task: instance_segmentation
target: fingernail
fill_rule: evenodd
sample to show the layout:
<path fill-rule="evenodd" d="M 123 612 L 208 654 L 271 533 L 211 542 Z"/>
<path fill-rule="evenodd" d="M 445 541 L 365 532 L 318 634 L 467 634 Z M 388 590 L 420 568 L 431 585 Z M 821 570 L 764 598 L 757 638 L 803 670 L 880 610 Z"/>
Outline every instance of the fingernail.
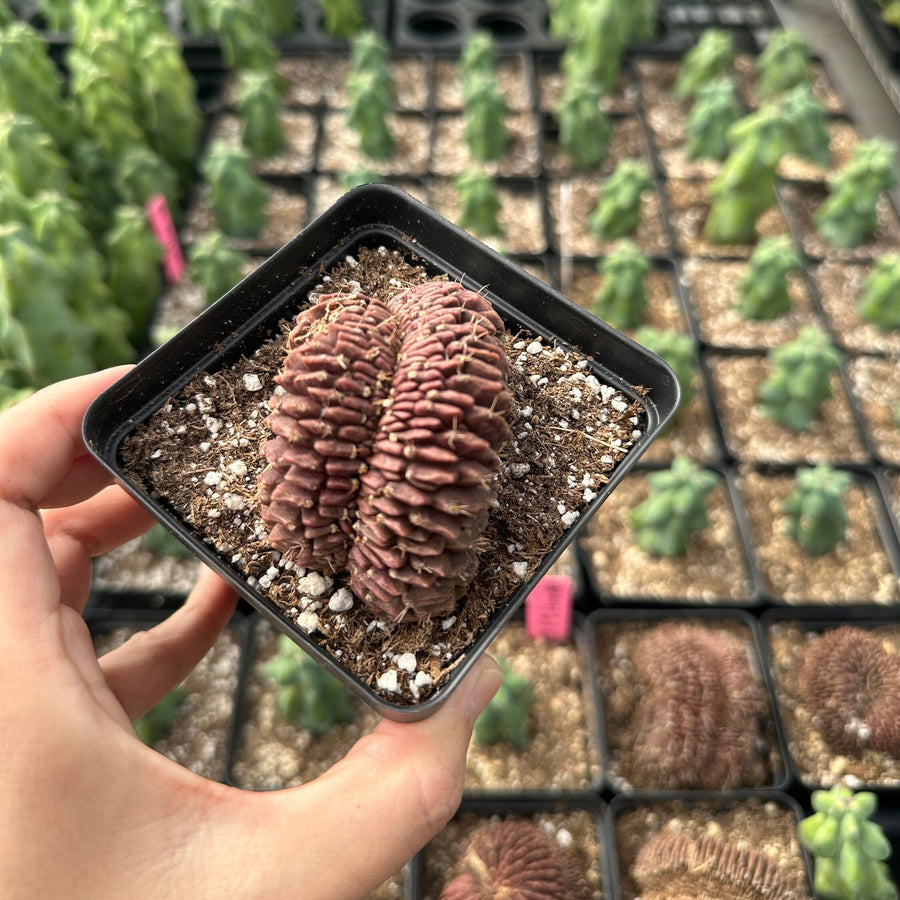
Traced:
<path fill-rule="evenodd" d="M 468 686 L 465 708 L 472 725 L 499 689 L 503 681 L 503 673 L 496 661 L 489 656 L 485 656 L 478 662 L 476 670 L 471 673 L 469 677 L 471 682 Z"/>

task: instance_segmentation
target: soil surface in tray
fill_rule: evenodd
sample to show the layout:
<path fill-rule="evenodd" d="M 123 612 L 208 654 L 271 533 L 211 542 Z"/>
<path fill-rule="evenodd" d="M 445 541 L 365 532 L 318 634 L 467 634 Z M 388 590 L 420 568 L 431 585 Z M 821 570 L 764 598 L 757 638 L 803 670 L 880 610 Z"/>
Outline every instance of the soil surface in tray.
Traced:
<path fill-rule="evenodd" d="M 866 748 L 858 755 L 853 756 L 835 752 L 826 742 L 817 726 L 818 709 L 812 708 L 805 702 L 802 689 L 802 669 L 807 648 L 820 637 L 820 633 L 804 626 L 802 622 L 783 621 L 771 624 L 766 630 L 771 670 L 789 751 L 800 779 L 811 787 L 829 787 L 841 780 L 856 789 L 863 785 L 900 788 L 900 759 L 895 759 L 885 753 Z M 862 622 L 861 626 L 880 639 L 883 647 L 894 655 L 900 654 L 900 623 L 872 627 Z"/>
<path fill-rule="evenodd" d="M 593 900 L 604 898 L 600 861 L 602 851 L 597 838 L 598 823 L 594 815 L 586 810 L 569 809 L 558 812 L 536 812 L 530 815 L 517 815 L 513 818 L 528 818 L 557 840 L 561 847 L 573 855 L 591 885 Z M 460 874 L 459 862 L 473 833 L 486 820 L 482 816 L 466 812 L 457 816 L 425 847 L 421 891 L 421 900 L 438 900 L 443 886 Z"/>
<path fill-rule="evenodd" d="M 300 570 L 268 546 L 256 495 L 256 477 L 263 467 L 259 447 L 269 436 L 264 420 L 284 351 L 283 336 L 272 337 L 252 356 L 227 369 L 200 375 L 126 439 L 123 452 L 126 468 L 145 490 L 160 497 L 246 581 L 359 679 L 393 702 L 416 703 L 446 681 L 462 653 L 576 520 L 644 430 L 643 405 L 598 382 L 582 356 L 522 333 L 506 335 L 513 406 L 509 419 L 513 438 L 502 452 L 497 501 L 483 536 L 479 571 L 458 614 L 416 622 L 386 622 L 352 597 L 342 576 Z M 394 251 L 362 251 L 327 275 L 321 290 L 353 289 L 384 298 L 410 284 L 426 280 L 424 270 Z M 410 673 L 393 662 L 405 653 L 415 654 L 416 668 Z"/>
<path fill-rule="evenodd" d="M 717 841 L 726 841 L 754 854 L 760 854 L 777 872 L 777 880 L 784 890 L 776 895 L 799 900 L 811 900 L 812 894 L 801 851 L 796 836 L 797 819 L 793 812 L 775 803 L 753 798 L 723 805 L 679 802 L 655 803 L 622 810 L 615 816 L 615 835 L 622 900 L 636 900 L 647 895 L 635 879 L 634 867 L 641 847 L 658 834 L 669 835 L 677 841 L 681 835 L 695 840 L 704 837 Z M 674 864 L 669 867 L 658 867 L 657 882 L 678 886 L 672 895 L 685 900 L 719 900 L 727 896 L 744 896 L 727 892 L 726 881 L 718 883 L 709 873 L 713 866 L 701 858 L 696 866 Z M 744 880 L 753 882 L 752 873 L 745 871 Z"/>

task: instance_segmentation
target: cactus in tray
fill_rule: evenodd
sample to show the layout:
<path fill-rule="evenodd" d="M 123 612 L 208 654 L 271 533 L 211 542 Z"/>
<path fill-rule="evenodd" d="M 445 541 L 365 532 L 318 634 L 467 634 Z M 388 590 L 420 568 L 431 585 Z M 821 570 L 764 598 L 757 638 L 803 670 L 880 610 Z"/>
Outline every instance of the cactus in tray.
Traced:
<path fill-rule="evenodd" d="M 693 341 L 689 335 L 669 330 L 661 330 L 649 327 L 642 327 L 635 334 L 635 340 L 663 359 L 672 367 L 681 388 L 680 408 L 683 409 L 689 405 L 695 395 L 694 376 L 696 365 Z M 664 428 L 664 432 L 672 427 L 671 423 Z"/>
<path fill-rule="evenodd" d="M 840 247 L 854 247 L 865 243 L 875 230 L 877 205 L 880 195 L 898 182 L 895 164 L 896 150 L 890 143 L 880 139 L 873 139 L 858 144 L 850 161 L 830 179 L 828 197 L 816 213 L 815 218 L 818 231 L 828 242 Z"/>
<path fill-rule="evenodd" d="M 591 305 L 591 313 L 619 328 L 635 328 L 641 323 L 647 302 L 644 280 L 650 269 L 650 260 L 632 241 L 623 240 L 616 244 L 611 253 L 597 263 L 603 279 Z"/>
<path fill-rule="evenodd" d="M 0 113 L 0 176 L 6 184 L 27 199 L 42 191 L 54 191 L 60 194 L 72 194 L 72 185 L 65 159 L 60 155 L 51 137 L 29 116 L 16 113 Z"/>
<path fill-rule="evenodd" d="M 224 141 L 216 140 L 201 161 L 201 171 L 210 188 L 211 204 L 219 225 L 226 234 L 236 237 L 252 237 L 258 234 L 265 225 L 268 194 L 264 183 L 252 172 L 249 154 L 241 148 L 231 148 Z"/>
<path fill-rule="evenodd" d="M 193 559 L 195 554 L 188 548 L 170 531 L 161 524 L 157 524 L 144 534 L 140 542 L 147 552 L 163 556 L 187 559 Z"/>
<path fill-rule="evenodd" d="M 180 195 L 178 174 L 166 160 L 161 157 L 145 144 L 136 144 L 125 147 L 114 163 L 114 175 L 119 201 L 127 205 L 144 206 L 155 194 L 161 194 L 165 197 L 169 210 L 177 214 L 178 208 L 178 199 Z"/>
<path fill-rule="evenodd" d="M 827 131 L 827 115 L 823 106 L 814 96 L 809 84 L 801 83 L 784 94 L 778 101 L 780 111 L 790 128 L 789 151 L 825 167 L 830 162 L 830 137 Z"/>
<path fill-rule="evenodd" d="M 826 631 L 807 644 L 799 676 L 803 702 L 815 714 L 815 726 L 832 753 L 861 759 L 868 751 L 900 759 L 900 718 L 896 715 L 900 705 L 900 654 L 891 651 L 879 635 L 863 627 L 842 625 Z"/>
<path fill-rule="evenodd" d="M 627 5 L 617 0 L 582 0 L 572 8 L 574 17 L 571 38 L 561 58 L 560 67 L 566 77 L 590 81 L 605 91 L 612 90 L 618 77 L 627 44 L 631 24 Z"/>
<path fill-rule="evenodd" d="M 759 56 L 756 63 L 756 86 L 760 95 L 764 98 L 769 98 L 786 91 L 802 83 L 808 83 L 811 79 L 809 47 L 802 35 L 794 29 L 784 29 L 773 34 L 767 46 Z"/>
<path fill-rule="evenodd" d="M 587 900 L 592 892 L 574 857 L 536 823 L 524 818 L 510 818 L 503 820 L 489 820 L 473 833 L 456 867 L 460 874 L 444 885 L 438 900 L 486 900 L 502 898 L 536 900 Z"/>
<path fill-rule="evenodd" d="M 823 464 L 812 468 L 801 468 L 797 470 L 794 489 L 783 504 L 783 512 L 786 517 L 786 532 L 809 556 L 820 556 L 830 552 L 844 539 L 848 518 L 843 502 L 843 495 L 852 480 L 848 473 Z"/>
<path fill-rule="evenodd" d="M 493 76 L 476 76 L 474 82 L 468 85 L 464 117 L 466 142 L 473 158 L 483 162 L 500 160 L 506 152 L 509 138 L 505 123 L 508 107 Z"/>
<path fill-rule="evenodd" d="M 533 684 L 528 678 L 515 674 L 502 659 L 500 664 L 504 674 L 504 680 L 502 686 L 476 721 L 474 728 L 474 740 L 481 745 L 490 745 L 502 743 L 510 743 L 517 747 L 523 747 L 528 743 L 531 733 L 529 718 L 535 700 Z"/>
<path fill-rule="evenodd" d="M 373 159 L 386 159 L 394 152 L 395 144 L 387 123 L 387 118 L 392 106 L 393 83 L 389 68 L 387 46 L 373 31 L 362 31 L 354 38 L 351 48 L 351 64 L 347 79 L 347 89 L 349 101 L 348 122 L 357 133 L 362 152 Z"/>
<path fill-rule="evenodd" d="M 204 235 L 190 249 L 188 254 L 189 272 L 191 279 L 203 288 L 208 303 L 216 300 L 241 280 L 246 262 L 246 255 L 228 246 L 223 234 L 217 230 Z"/>
<path fill-rule="evenodd" d="M 570 76 L 565 78 L 561 95 L 555 110 L 559 128 L 559 144 L 577 166 L 584 168 L 597 168 L 605 161 L 612 132 L 612 127 L 609 118 L 600 105 L 603 92 L 595 83 Z"/>
<path fill-rule="evenodd" d="M 356 716 L 356 710 L 348 690 L 337 678 L 328 672 L 286 636 L 280 636 L 277 653 L 266 665 L 265 674 L 279 686 L 275 702 L 278 712 L 287 719 L 318 737 L 325 735 L 336 725 L 352 722 Z"/>
<path fill-rule="evenodd" d="M 264 28 L 260 27 L 260 22 L 254 6 L 241 0 L 210 0 L 207 12 L 209 27 L 218 38 L 226 64 L 231 68 L 243 69 L 272 70 L 278 55 L 277 49 Z"/>
<path fill-rule="evenodd" d="M 469 168 L 456 177 L 454 184 L 458 194 L 461 207 L 457 222 L 460 227 L 483 237 L 503 234 L 503 228 L 499 221 L 499 215 L 501 204 L 493 177 L 487 173 L 475 168 Z"/>
<path fill-rule="evenodd" d="M 769 354 L 771 373 L 759 388 L 759 401 L 765 416 L 795 431 L 807 430 L 824 402 L 832 396 L 831 379 L 840 364 L 841 354 L 820 330 L 813 326 L 804 327 L 796 339 L 773 349 Z"/>
<path fill-rule="evenodd" d="M 702 469 L 686 456 L 675 457 L 670 469 L 654 473 L 649 479 L 650 495 L 632 511 L 630 519 L 636 543 L 646 552 L 658 557 L 680 557 L 686 554 L 693 535 L 709 526 L 705 498 L 719 481 L 713 472 Z"/>
<path fill-rule="evenodd" d="M 727 157 L 729 148 L 726 136 L 728 129 L 741 118 L 741 111 L 737 101 L 735 79 L 725 77 L 703 84 L 696 93 L 696 99 L 685 122 L 686 152 L 690 159 L 708 158 L 721 161 Z"/>
<path fill-rule="evenodd" d="M 243 124 L 242 139 L 244 147 L 257 159 L 270 157 L 278 153 L 284 147 L 285 139 L 280 120 L 281 102 L 283 90 L 283 82 L 276 71 L 246 70 L 240 73 L 238 84 L 238 98 L 237 107 Z"/>
<path fill-rule="evenodd" d="M 469 86 L 475 84 L 478 77 L 493 77 L 497 62 L 497 55 L 492 36 L 489 32 L 483 29 L 479 29 L 470 34 L 460 53 L 458 67 L 460 81 L 463 99 L 468 101 L 468 92 Z"/>
<path fill-rule="evenodd" d="M 900 329 L 900 253 L 888 253 L 879 258 L 874 269 L 867 277 L 864 283 L 859 303 L 859 311 L 862 318 L 883 330 Z"/>
<path fill-rule="evenodd" d="M 886 861 L 891 855 L 891 847 L 881 828 L 870 820 L 877 809 L 877 796 L 871 792 L 854 792 L 844 785 L 838 784 L 828 790 L 815 790 L 811 799 L 813 814 L 800 822 L 798 832 L 800 842 L 813 855 L 815 864 L 814 887 L 820 900 L 897 900 L 898 892 L 890 877 Z"/>
<path fill-rule="evenodd" d="M 134 722 L 135 731 L 140 739 L 146 744 L 151 747 L 168 736 L 172 731 L 178 714 L 187 699 L 187 691 L 181 686 L 177 686 L 143 716 Z"/>
<path fill-rule="evenodd" d="M 760 241 L 750 258 L 748 270 L 739 283 L 737 309 L 744 318 L 758 320 L 773 320 L 791 309 L 791 299 L 788 286 L 788 275 L 802 267 L 801 259 L 788 236 L 773 236 Z"/>
<path fill-rule="evenodd" d="M 623 159 L 601 186 L 597 205 L 589 216 L 588 227 L 590 231 L 598 240 L 605 241 L 624 237 L 636 231 L 640 223 L 642 194 L 655 188 L 647 166 L 643 161 L 635 159 Z"/>
<path fill-rule="evenodd" d="M 324 29 L 329 35 L 339 38 L 350 39 L 365 27 L 365 19 L 361 7 L 360 0 L 318 0 L 318 4 L 322 12 Z"/>
<path fill-rule="evenodd" d="M 672 91 L 678 97 L 696 97 L 703 86 L 725 75 L 733 66 L 735 54 L 733 40 L 730 33 L 721 29 L 709 28 L 703 32 L 702 36 L 695 46 L 684 56 L 678 76 Z"/>

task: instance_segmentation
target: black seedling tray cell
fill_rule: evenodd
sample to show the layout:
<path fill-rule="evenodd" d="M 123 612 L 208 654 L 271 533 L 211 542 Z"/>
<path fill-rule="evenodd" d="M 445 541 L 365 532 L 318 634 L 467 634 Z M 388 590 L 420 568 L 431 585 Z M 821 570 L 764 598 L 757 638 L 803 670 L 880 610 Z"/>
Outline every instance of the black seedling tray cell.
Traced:
<path fill-rule="evenodd" d="M 555 559 L 630 468 L 677 407 L 679 392 L 677 382 L 667 365 L 397 189 L 382 185 L 365 185 L 345 195 L 337 204 L 95 401 L 85 418 L 84 435 L 87 447 L 133 496 L 181 539 L 197 556 L 229 581 L 246 600 L 384 716 L 404 721 L 425 717 L 438 708 Z M 362 245 L 398 248 L 420 258 L 434 273 L 445 273 L 475 290 L 483 290 L 510 326 L 574 346 L 594 361 L 595 375 L 637 400 L 636 385 L 649 388 L 646 431 L 600 493 L 537 568 L 532 577 L 516 591 L 469 650 L 444 687 L 414 707 L 388 701 L 353 676 L 211 548 L 164 503 L 142 490 L 125 468 L 119 450 L 124 439 L 200 372 L 220 370 L 253 351 L 267 338 L 278 334 L 278 322 L 299 306 L 322 272 Z"/>

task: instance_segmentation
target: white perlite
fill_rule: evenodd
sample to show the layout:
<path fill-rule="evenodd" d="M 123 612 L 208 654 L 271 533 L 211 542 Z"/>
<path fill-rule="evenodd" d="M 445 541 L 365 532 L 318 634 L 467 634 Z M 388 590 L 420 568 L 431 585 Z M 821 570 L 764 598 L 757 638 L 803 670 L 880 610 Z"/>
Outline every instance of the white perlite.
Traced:
<path fill-rule="evenodd" d="M 393 660 L 399 668 L 407 673 L 411 673 L 415 671 L 417 667 L 417 662 L 415 654 L 410 652 L 406 652 L 399 655 Z"/>
<path fill-rule="evenodd" d="M 419 671 L 415 677 L 414 683 L 416 687 L 421 688 L 426 687 L 432 684 L 433 679 L 427 672 Z"/>
<path fill-rule="evenodd" d="M 311 633 L 317 630 L 319 622 L 319 617 L 315 612 L 309 611 L 305 611 L 300 613 L 297 619 L 297 625 L 307 633 Z"/>
<path fill-rule="evenodd" d="M 399 693 L 399 676 L 397 670 L 393 669 L 389 669 L 378 677 L 376 684 L 379 689 L 391 693 Z"/>
<path fill-rule="evenodd" d="M 514 573 L 519 580 L 524 580 L 528 573 L 528 561 L 514 561 L 512 565 Z"/>
<path fill-rule="evenodd" d="M 252 373 L 248 373 L 243 376 L 242 380 L 244 388 L 248 391 L 255 392 L 263 389 L 263 385 L 261 380 L 258 375 Z"/>
<path fill-rule="evenodd" d="M 347 588 L 340 588 L 330 597 L 328 605 L 328 609 L 333 612 L 346 612 L 352 609 L 354 604 L 353 595 L 351 591 Z"/>

